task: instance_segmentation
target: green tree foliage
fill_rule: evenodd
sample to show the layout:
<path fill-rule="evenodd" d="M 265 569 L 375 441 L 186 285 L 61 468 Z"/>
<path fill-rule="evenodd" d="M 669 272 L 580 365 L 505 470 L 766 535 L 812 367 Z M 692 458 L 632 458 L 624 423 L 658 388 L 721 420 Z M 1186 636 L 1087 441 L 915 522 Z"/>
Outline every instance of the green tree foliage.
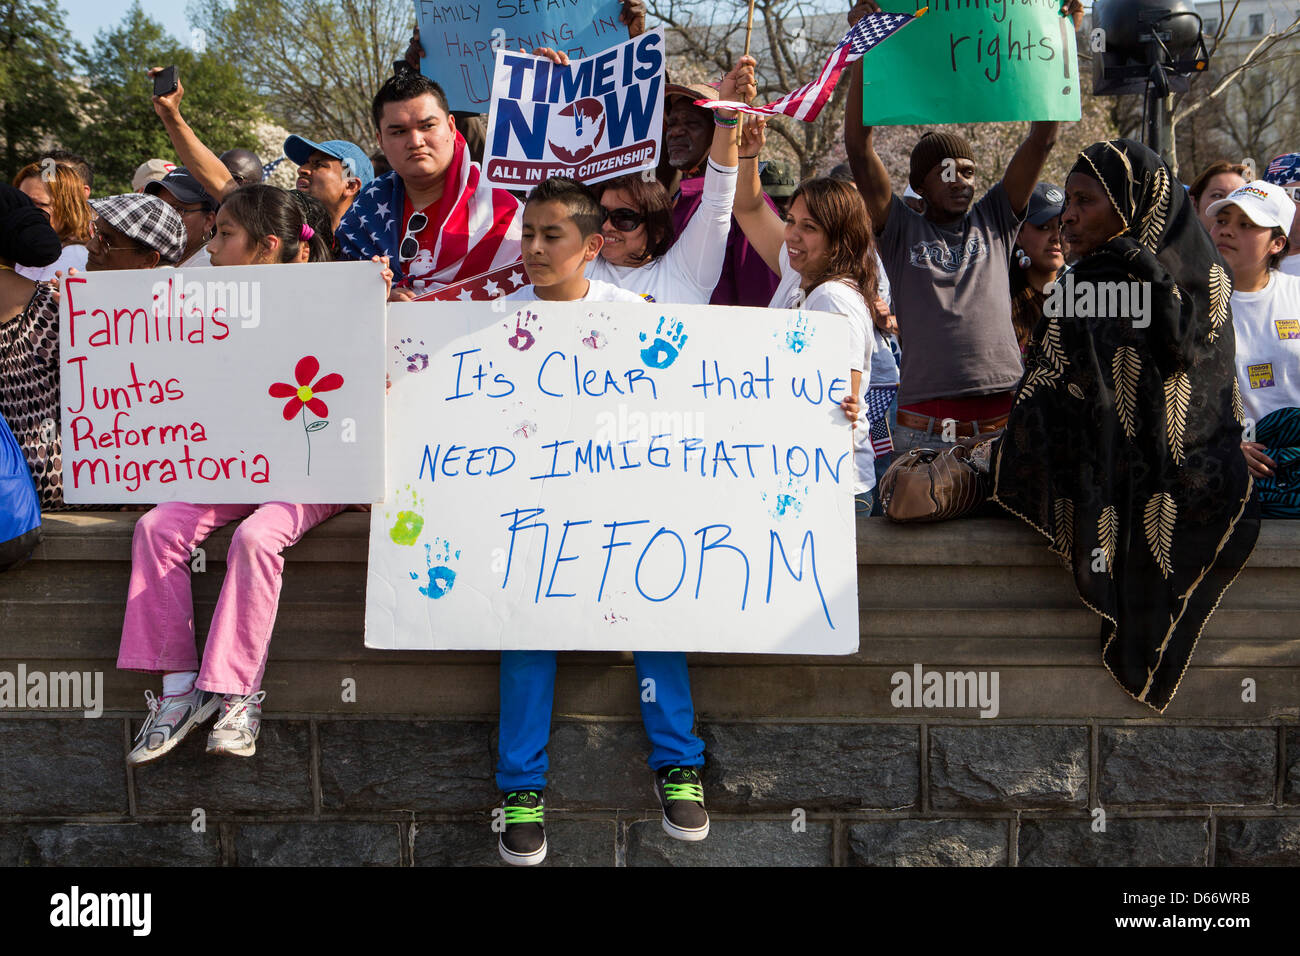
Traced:
<path fill-rule="evenodd" d="M 73 109 L 77 94 L 69 61 L 79 52 L 70 38 L 55 0 L 0 0 L 0 177 L 8 183 L 17 171 L 51 143 L 60 141 L 79 124 Z"/>
<path fill-rule="evenodd" d="M 85 156 L 96 168 L 96 194 L 131 192 L 130 179 L 138 165 L 151 157 L 174 158 L 170 141 L 152 106 L 152 81 L 144 74 L 147 67 L 176 65 L 185 94 L 182 106 L 184 115 L 202 141 L 218 153 L 233 147 L 256 147 L 253 125 L 260 113 L 260 98 L 250 89 L 237 62 L 214 51 L 209 43 L 182 44 L 143 12 L 137 2 L 113 31 L 101 31 L 83 63 L 87 87 L 80 100 L 87 120 L 66 145 Z"/>
<path fill-rule="evenodd" d="M 411 0 L 196 0 L 192 9 L 198 25 L 206 31 L 209 46 L 239 63 L 266 98 L 267 110 L 274 121 L 299 134 L 318 140 L 333 138 L 347 139 L 372 150 L 375 136 L 369 105 L 377 89 L 392 72 L 393 61 L 403 56 L 415 17 Z"/>

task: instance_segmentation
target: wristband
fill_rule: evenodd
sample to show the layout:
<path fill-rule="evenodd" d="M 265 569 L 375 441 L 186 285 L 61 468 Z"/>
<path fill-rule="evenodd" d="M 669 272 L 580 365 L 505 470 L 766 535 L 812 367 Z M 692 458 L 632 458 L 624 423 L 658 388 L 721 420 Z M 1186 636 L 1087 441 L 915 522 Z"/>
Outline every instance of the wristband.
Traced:
<path fill-rule="evenodd" d="M 715 125 L 724 128 L 733 128 L 737 126 L 739 122 L 739 117 L 737 116 L 729 119 L 719 116 L 715 111 L 714 118 Z"/>

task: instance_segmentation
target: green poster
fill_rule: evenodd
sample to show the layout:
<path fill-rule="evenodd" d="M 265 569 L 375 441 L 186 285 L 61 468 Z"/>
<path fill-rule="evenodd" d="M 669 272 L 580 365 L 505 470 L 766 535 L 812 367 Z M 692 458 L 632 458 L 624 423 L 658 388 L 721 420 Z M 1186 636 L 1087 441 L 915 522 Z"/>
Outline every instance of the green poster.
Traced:
<path fill-rule="evenodd" d="M 1079 67 L 1072 19 L 1060 15 L 1061 0 L 930 0 L 928 11 L 863 57 L 864 122 L 869 125 L 901 125 L 1023 120 L 1076 120 L 1080 119 Z M 883 0 L 881 8 L 891 12 L 912 12 L 925 4 L 923 0 Z"/>

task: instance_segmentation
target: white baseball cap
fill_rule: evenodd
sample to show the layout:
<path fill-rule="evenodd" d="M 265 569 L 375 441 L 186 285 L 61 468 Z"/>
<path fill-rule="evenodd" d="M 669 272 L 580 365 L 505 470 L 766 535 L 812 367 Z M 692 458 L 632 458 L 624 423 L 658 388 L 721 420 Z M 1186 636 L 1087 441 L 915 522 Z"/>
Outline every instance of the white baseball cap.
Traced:
<path fill-rule="evenodd" d="M 1283 187 L 1261 180 L 1257 180 L 1240 187 L 1224 198 L 1211 203 L 1206 211 L 1209 216 L 1214 216 L 1222 208 L 1229 205 L 1237 205 L 1241 210 L 1255 225 L 1263 227 L 1280 227 L 1285 234 L 1290 232 L 1295 214 L 1296 207 Z"/>

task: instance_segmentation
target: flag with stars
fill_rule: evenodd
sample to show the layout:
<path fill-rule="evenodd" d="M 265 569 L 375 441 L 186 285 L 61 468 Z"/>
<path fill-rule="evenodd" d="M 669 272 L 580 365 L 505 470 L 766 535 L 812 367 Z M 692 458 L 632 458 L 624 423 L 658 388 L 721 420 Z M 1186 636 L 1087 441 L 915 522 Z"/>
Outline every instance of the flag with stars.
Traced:
<path fill-rule="evenodd" d="M 894 448 L 889 423 L 888 411 L 898 389 L 897 385 L 868 386 L 866 397 L 866 413 L 869 426 L 869 436 L 873 451 L 877 457 L 893 453 Z"/>
<path fill-rule="evenodd" d="M 1263 178 L 1269 183 L 1285 187 L 1300 185 L 1300 152 L 1292 152 L 1275 157 L 1270 163 Z"/>
<path fill-rule="evenodd" d="M 832 95 L 842 71 L 874 47 L 926 12 L 929 7 L 923 7 L 914 14 L 880 12 L 864 16 L 850 28 L 831 53 L 817 77 L 808 83 L 772 103 L 762 106 L 750 106 L 734 101 L 712 100 L 696 100 L 696 105 L 711 109 L 729 109 L 757 115 L 784 115 L 808 122 L 815 120 Z"/>
<path fill-rule="evenodd" d="M 527 276 L 521 259 L 497 269 L 416 297 L 416 301 L 478 301 L 494 299 L 512 293 L 528 284 Z"/>
<path fill-rule="evenodd" d="M 420 279 L 437 288 L 459 284 L 517 262 L 521 257 L 522 203 L 507 191 L 489 186 L 478 164 L 471 159 L 463 136 L 457 131 L 451 161 L 445 174 L 444 197 L 423 210 L 437 225 L 433 249 L 420 249 L 432 259 L 431 267 L 419 274 Z M 404 183 L 395 171 L 374 180 L 360 192 L 344 215 L 336 233 L 343 259 L 367 261 L 374 256 L 389 256 L 395 286 L 411 287 L 411 279 L 399 254 L 406 232 Z"/>

